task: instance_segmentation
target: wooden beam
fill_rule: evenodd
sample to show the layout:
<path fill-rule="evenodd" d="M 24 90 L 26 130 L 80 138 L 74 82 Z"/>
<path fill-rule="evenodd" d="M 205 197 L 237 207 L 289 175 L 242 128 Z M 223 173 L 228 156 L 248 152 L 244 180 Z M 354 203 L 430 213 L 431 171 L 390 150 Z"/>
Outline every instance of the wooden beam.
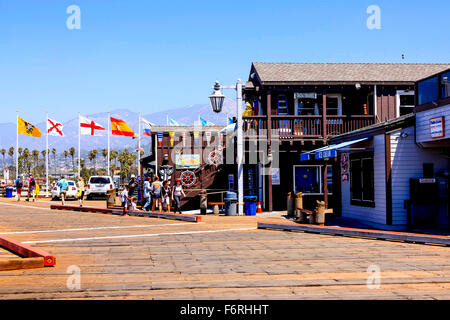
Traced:
<path fill-rule="evenodd" d="M 4 236 L 0 236 L 0 246 L 17 255 L 26 258 L 42 258 L 43 260 L 44 266 L 54 266 L 56 262 L 55 257 L 51 255 L 42 249 L 34 248 L 28 245 L 15 240 Z"/>
<path fill-rule="evenodd" d="M 9 270 L 27 269 L 36 268 L 43 268 L 44 266 L 44 258 L 42 257 L 36 257 L 32 258 L 13 258 L 4 260 L 0 260 L 0 271 Z"/>
<path fill-rule="evenodd" d="M 328 234 L 345 236 L 369 238 L 400 241 L 428 244 L 436 244 L 450 246 L 450 236 L 442 236 L 423 234 L 417 234 L 404 232 L 376 230 L 355 228 L 336 227 L 312 225 L 271 222 L 258 222 L 258 229 L 266 229 L 296 231 L 301 231 L 313 233 Z"/>
<path fill-rule="evenodd" d="M 322 124 L 323 128 L 322 129 L 322 133 L 324 141 L 327 139 L 327 120 L 326 113 L 327 103 L 327 99 L 326 90 L 323 90 L 323 103 L 322 110 L 323 114 L 322 115 Z"/>

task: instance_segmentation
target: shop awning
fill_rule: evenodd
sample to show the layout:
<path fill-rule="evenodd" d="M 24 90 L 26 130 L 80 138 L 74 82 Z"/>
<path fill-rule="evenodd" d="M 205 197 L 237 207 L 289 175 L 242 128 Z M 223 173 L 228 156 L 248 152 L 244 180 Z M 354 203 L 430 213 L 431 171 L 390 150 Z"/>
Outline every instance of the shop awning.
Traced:
<path fill-rule="evenodd" d="M 337 156 L 337 150 L 347 150 L 345 151 L 357 150 L 348 147 L 352 145 L 368 139 L 370 138 L 368 137 L 364 138 L 341 143 L 337 144 L 331 145 L 310 151 L 305 153 L 301 153 L 300 159 L 301 161 L 305 161 L 310 160 L 310 155 L 313 154 L 315 155 L 315 159 L 318 160 L 322 159 L 333 158 Z"/>

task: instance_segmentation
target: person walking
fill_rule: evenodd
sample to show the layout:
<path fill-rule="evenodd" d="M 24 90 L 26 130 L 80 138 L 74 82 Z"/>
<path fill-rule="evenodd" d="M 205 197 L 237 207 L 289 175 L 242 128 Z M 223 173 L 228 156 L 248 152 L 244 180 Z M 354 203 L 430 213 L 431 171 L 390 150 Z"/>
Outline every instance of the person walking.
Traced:
<path fill-rule="evenodd" d="M 23 181 L 21 177 L 19 175 L 15 182 L 16 186 L 17 200 L 19 202 L 20 202 L 21 196 L 23 185 Z"/>
<path fill-rule="evenodd" d="M 178 177 L 175 184 L 173 187 L 172 192 L 172 200 L 176 201 L 175 202 L 175 213 L 179 212 L 181 215 L 181 206 L 180 204 L 182 197 L 185 197 L 185 195 L 181 181 Z"/>
<path fill-rule="evenodd" d="M 80 207 L 82 207 L 84 203 L 85 185 L 84 181 L 82 177 L 79 177 L 79 179 L 77 185 L 78 188 L 77 197 L 78 198 Z"/>
<path fill-rule="evenodd" d="M 123 209 L 123 216 L 128 216 L 128 211 L 130 208 L 130 202 L 129 189 L 130 189 L 128 185 L 126 185 L 124 190 L 122 191 L 121 196 L 121 205 Z"/>
<path fill-rule="evenodd" d="M 65 204 L 65 200 L 67 193 L 68 187 L 68 183 L 63 175 L 61 179 L 57 184 L 60 189 L 60 195 L 63 207 Z"/>
<path fill-rule="evenodd" d="M 35 193 L 36 183 L 35 179 L 32 174 L 30 174 L 28 180 L 27 179 L 28 184 L 28 188 L 27 201 L 29 201 L 31 195 L 33 203 L 35 200 Z"/>
<path fill-rule="evenodd" d="M 132 174 L 130 178 L 130 180 L 128 184 L 129 188 L 129 197 L 133 197 L 135 192 L 135 190 L 137 187 L 138 183 L 134 174 Z"/>
<path fill-rule="evenodd" d="M 144 198 L 146 201 L 143 207 L 142 206 L 142 210 L 147 211 L 149 211 L 149 208 L 152 203 L 151 190 L 152 185 L 151 182 L 151 178 L 148 174 L 147 176 L 143 186 L 144 190 Z"/>
<path fill-rule="evenodd" d="M 159 212 L 162 213 L 162 208 L 161 191 L 162 187 L 158 177 L 156 175 L 152 184 L 152 201 L 153 199 L 152 207 L 152 211 L 155 211 L 155 208 L 157 201 L 158 203 Z"/>
<path fill-rule="evenodd" d="M 165 212 L 166 210 L 170 213 L 170 205 L 171 193 L 171 189 L 169 183 L 167 180 L 163 182 L 162 195 L 162 205 Z"/>

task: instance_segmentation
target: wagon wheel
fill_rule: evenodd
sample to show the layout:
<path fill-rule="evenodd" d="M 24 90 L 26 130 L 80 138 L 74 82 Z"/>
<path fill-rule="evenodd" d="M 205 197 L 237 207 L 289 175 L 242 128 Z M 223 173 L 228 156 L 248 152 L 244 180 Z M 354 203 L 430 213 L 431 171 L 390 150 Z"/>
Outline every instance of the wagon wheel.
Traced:
<path fill-rule="evenodd" d="M 214 150 L 210 152 L 208 156 L 208 163 L 211 165 L 215 165 L 213 166 L 217 167 L 222 164 L 222 160 L 223 161 L 221 152 L 217 150 Z"/>
<path fill-rule="evenodd" d="M 187 170 L 183 172 L 182 172 L 180 176 L 180 178 L 182 185 L 188 188 L 193 186 L 196 182 L 197 179 L 195 174 L 193 171 Z"/>

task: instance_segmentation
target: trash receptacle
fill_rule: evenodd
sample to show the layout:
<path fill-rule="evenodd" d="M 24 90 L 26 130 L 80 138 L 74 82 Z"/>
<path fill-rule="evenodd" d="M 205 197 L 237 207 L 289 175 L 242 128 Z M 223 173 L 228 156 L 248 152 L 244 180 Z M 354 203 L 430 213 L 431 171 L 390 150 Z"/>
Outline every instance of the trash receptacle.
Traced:
<path fill-rule="evenodd" d="M 200 194 L 200 213 L 203 215 L 207 213 L 207 192 L 206 190 L 202 190 L 202 192 Z"/>
<path fill-rule="evenodd" d="M 228 216 L 236 216 L 236 210 L 237 198 L 237 194 L 234 192 L 227 192 L 224 199 L 225 207 L 225 215 Z"/>
<path fill-rule="evenodd" d="M 255 196 L 244 196 L 244 211 L 247 216 L 256 216 L 256 205 L 257 197 Z"/>
<path fill-rule="evenodd" d="M 6 198 L 12 198 L 13 196 L 13 187 L 7 187 L 5 188 L 6 194 Z"/>

